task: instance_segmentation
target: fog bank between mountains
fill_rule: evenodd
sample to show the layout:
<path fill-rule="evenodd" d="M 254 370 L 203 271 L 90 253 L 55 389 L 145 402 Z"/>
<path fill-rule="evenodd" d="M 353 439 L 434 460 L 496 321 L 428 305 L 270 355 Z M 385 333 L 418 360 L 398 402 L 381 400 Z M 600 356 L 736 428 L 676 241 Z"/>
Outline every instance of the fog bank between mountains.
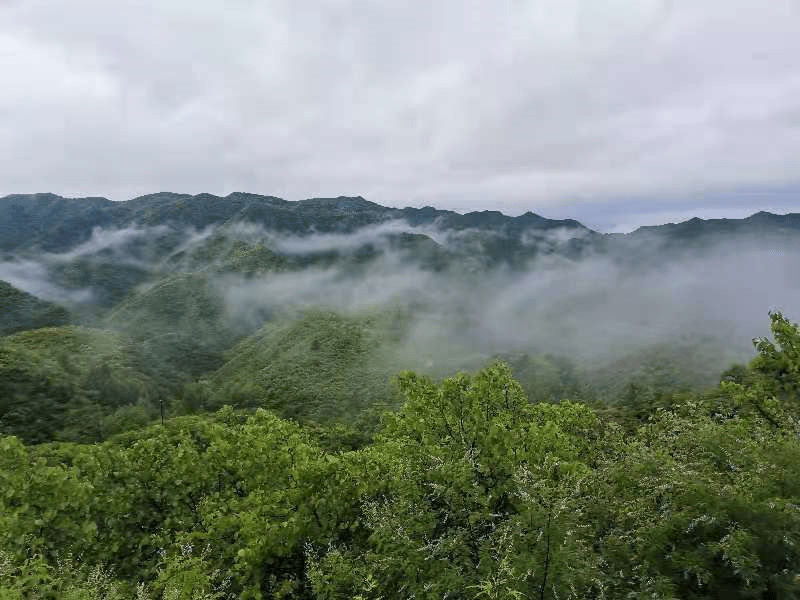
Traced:
<path fill-rule="evenodd" d="M 140 226 L 123 229 L 95 229 L 89 240 L 61 254 L 6 255 L 0 263 L 0 278 L 38 297 L 73 308 L 94 302 L 105 278 L 124 273 L 124 279 L 110 281 L 130 298 L 147 291 L 156 281 L 185 271 L 203 273 L 224 304 L 227 323 L 239 333 L 254 332 L 268 319 L 292 318 L 311 308 L 323 308 L 354 315 L 396 310 L 404 315 L 404 335 L 395 355 L 396 367 L 447 371 L 474 366 L 500 353 L 559 354 L 584 364 L 607 364 L 635 353 L 637 349 L 666 342 L 679 345 L 711 340 L 722 350 L 717 356 L 719 368 L 752 355 L 751 338 L 768 334 L 768 311 L 781 310 L 794 319 L 800 305 L 800 246 L 789 238 L 736 237 L 690 251 L 662 253 L 657 234 L 627 246 L 599 247 L 574 259 L 563 249 L 590 234 L 578 229 L 525 230 L 519 238 L 536 251 L 526 265 L 487 267 L 483 250 L 504 243 L 500 231 L 414 226 L 398 219 L 344 233 L 310 233 L 299 235 L 272 232 L 252 223 L 232 223 L 198 230 Z M 251 258 L 257 268 L 243 271 L 230 268 L 241 257 Z M 420 257 L 434 250 L 444 266 L 433 268 Z M 416 235 L 400 244 L 397 236 Z"/>
<path fill-rule="evenodd" d="M 438 360 L 452 361 L 455 355 L 488 355 L 507 352 L 553 353 L 571 356 L 581 361 L 608 362 L 653 343 L 710 338 L 722 344 L 731 354 L 743 360 L 752 355 L 752 338 L 767 334 L 768 311 L 781 309 L 789 315 L 800 305 L 800 252 L 796 244 L 755 239 L 737 239 L 679 259 L 653 260 L 652 253 L 643 255 L 641 264 L 631 255 L 621 260 L 599 253 L 577 261 L 550 255 L 532 261 L 523 271 L 501 268 L 488 271 L 455 268 L 439 273 L 419 269 L 398 252 L 388 250 L 364 270 L 354 274 L 336 267 L 270 275 L 251 279 L 224 278 L 225 297 L 231 313 L 240 316 L 318 306 L 349 312 L 404 306 L 411 313 L 413 325 L 407 338 L 411 355 L 425 356 L 425 365 Z M 297 254 L 312 253 L 324 248 L 355 249 L 368 240 L 375 244 L 382 232 L 372 229 L 349 236 L 293 238 L 292 251 Z M 447 232 L 439 232 L 435 237 L 448 249 Z M 448 245 L 456 249 L 462 236 Z"/>

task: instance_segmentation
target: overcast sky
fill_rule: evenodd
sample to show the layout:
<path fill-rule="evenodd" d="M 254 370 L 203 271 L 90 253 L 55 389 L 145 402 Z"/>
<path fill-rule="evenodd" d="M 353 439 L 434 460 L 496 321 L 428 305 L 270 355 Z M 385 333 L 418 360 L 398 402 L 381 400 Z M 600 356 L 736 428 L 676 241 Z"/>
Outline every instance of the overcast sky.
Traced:
<path fill-rule="evenodd" d="M 463 211 L 491 209 L 517 215 L 528 210 L 550 217 L 571 217 L 608 232 L 692 217 L 741 217 L 759 210 L 800 212 L 800 0 L 279 0 L 0 0 L 0 194 L 48 191 L 71 196 L 105 196 L 118 201 L 157 191 L 228 193 L 246 191 L 296 199 L 319 196 L 358 195 L 388 206 L 433 206 Z"/>

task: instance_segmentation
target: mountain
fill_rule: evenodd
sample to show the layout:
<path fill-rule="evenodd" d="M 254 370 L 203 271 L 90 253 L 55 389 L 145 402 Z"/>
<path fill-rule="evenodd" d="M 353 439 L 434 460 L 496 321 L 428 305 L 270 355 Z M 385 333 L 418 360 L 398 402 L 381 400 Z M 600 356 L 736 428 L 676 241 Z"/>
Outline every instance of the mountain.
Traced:
<path fill-rule="evenodd" d="M 488 264 L 510 263 L 517 264 L 539 253 L 558 253 L 576 257 L 588 249 L 604 251 L 629 244 L 637 245 L 658 238 L 660 247 L 706 245 L 724 238 L 749 235 L 773 235 L 792 236 L 800 232 L 800 214 L 778 215 L 762 211 L 744 219 L 691 219 L 684 222 L 641 227 L 630 234 L 600 234 L 571 219 L 548 219 L 530 212 L 513 218 L 496 211 L 471 212 L 463 214 L 431 207 L 402 209 L 385 207 L 360 197 L 316 198 L 290 202 L 276 197 L 236 192 L 224 197 L 207 194 L 190 195 L 164 192 L 139 197 L 128 201 L 114 202 L 104 198 L 66 198 L 51 194 L 10 195 L 0 199 L 0 249 L 9 252 L 33 252 L 64 253 L 88 242 L 97 228 L 111 230 L 154 227 L 161 228 L 157 247 L 148 249 L 156 254 L 150 260 L 168 255 L 182 244 L 181 232 L 238 224 L 255 224 L 270 232 L 303 237 L 318 234 L 351 234 L 363 228 L 394 222 L 405 222 L 410 229 L 426 229 L 452 234 L 455 247 L 467 252 L 481 251 Z"/>
<path fill-rule="evenodd" d="M 521 269 L 538 256 L 553 254 L 576 258 L 590 251 L 602 237 L 574 220 L 550 220 L 529 212 L 513 218 L 492 210 L 463 214 L 431 208 L 387 208 L 359 197 L 317 198 L 291 202 L 275 197 L 236 193 L 225 196 L 157 193 L 118 203 L 102 198 L 67 199 L 53 194 L 11 195 L 0 199 L 0 249 L 6 253 L 6 262 L 34 257 L 47 271 L 48 282 L 65 289 L 90 295 L 90 303 L 107 311 L 138 287 L 172 274 L 201 271 L 259 276 L 268 273 L 337 267 L 358 273 L 388 255 L 431 272 L 454 268 L 471 271 L 505 265 Z"/>
<path fill-rule="evenodd" d="M 0 197 L 0 358 L 8 402 L 0 408 L 0 431 L 23 433 L 41 405 L 52 405 L 53 422 L 34 427 L 48 439 L 96 439 L 156 416 L 163 400 L 172 414 L 233 405 L 249 408 L 265 406 L 298 420 L 337 420 L 393 400 L 390 376 L 407 368 L 439 377 L 482 366 L 494 356 L 503 356 L 523 381 L 531 400 L 555 401 L 570 397 L 597 398 L 612 403 L 639 385 L 674 391 L 706 386 L 735 361 L 746 359 L 766 313 L 774 306 L 800 304 L 795 282 L 800 274 L 800 215 L 759 213 L 745 219 L 700 219 L 639 229 L 629 234 L 601 234 L 572 219 L 554 220 L 529 212 L 514 218 L 493 210 L 461 214 L 431 207 L 391 209 L 359 197 L 316 198 L 298 201 L 241 193 L 219 196 L 158 193 L 119 203 L 102 198 L 67 199 L 49 193 Z"/>
<path fill-rule="evenodd" d="M 119 202 L 97 197 L 70 199 L 51 194 L 13 195 L 0 198 L 0 277 L 45 301 L 65 306 L 80 323 L 95 325 L 128 298 L 169 278 L 192 272 L 257 280 L 282 274 L 332 272 L 351 278 L 413 270 L 430 273 L 450 273 L 459 281 L 505 270 L 523 277 L 533 266 L 579 264 L 585 259 L 605 258 L 617 268 L 640 274 L 674 266 L 689 257 L 706 256 L 724 243 L 761 245 L 768 239 L 782 248 L 800 248 L 800 214 L 775 215 L 763 211 L 745 219 L 692 219 L 682 223 L 642 227 L 629 234 L 601 234 L 572 219 L 552 220 L 530 212 L 513 218 L 496 211 L 460 213 L 430 207 L 401 209 L 382 206 L 361 197 L 316 198 L 298 201 L 238 192 L 222 197 L 206 194 L 191 195 L 164 192 Z M 28 329 L 38 322 L 7 312 L 6 332 Z M 41 285 L 25 287 L 25 278 L 38 279 Z"/>
<path fill-rule="evenodd" d="M 743 219 L 701 219 L 696 217 L 680 223 L 672 223 L 655 226 L 642 226 L 630 234 L 631 238 L 642 237 L 652 233 L 657 233 L 667 238 L 684 241 L 703 237 L 733 235 L 770 234 L 795 234 L 800 232 L 800 213 L 792 213 L 781 215 L 761 211 Z"/>
<path fill-rule="evenodd" d="M 273 197 L 235 192 L 223 198 L 209 194 L 190 195 L 170 193 L 157 193 L 117 203 L 103 198 L 85 198 L 69 199 L 50 194 L 12 195 L 0 199 L 0 248 L 7 251 L 33 248 L 49 252 L 63 252 L 89 240 L 96 227 L 122 229 L 134 226 L 165 226 L 174 230 L 190 228 L 201 230 L 208 227 L 237 223 L 254 223 L 274 232 L 307 235 L 313 233 L 351 233 L 361 228 L 397 220 L 406 221 L 411 227 L 436 226 L 444 230 L 462 231 L 472 229 L 514 236 L 526 230 L 549 230 L 563 228 L 589 233 L 588 229 L 575 220 L 550 220 L 529 212 L 518 217 L 510 217 L 495 211 L 474 212 L 462 214 L 430 207 L 401 209 L 385 207 L 358 197 L 317 198 L 298 201 L 288 201 Z"/>
<path fill-rule="evenodd" d="M 797 243 L 800 239 L 800 213 L 792 213 L 780 215 L 762 211 L 742 219 L 701 219 L 696 217 L 683 222 L 641 227 L 626 235 L 609 236 L 612 247 L 646 249 L 649 255 L 660 254 L 684 256 L 689 253 L 701 252 L 723 243 L 737 243 L 769 240 L 779 243 Z"/>

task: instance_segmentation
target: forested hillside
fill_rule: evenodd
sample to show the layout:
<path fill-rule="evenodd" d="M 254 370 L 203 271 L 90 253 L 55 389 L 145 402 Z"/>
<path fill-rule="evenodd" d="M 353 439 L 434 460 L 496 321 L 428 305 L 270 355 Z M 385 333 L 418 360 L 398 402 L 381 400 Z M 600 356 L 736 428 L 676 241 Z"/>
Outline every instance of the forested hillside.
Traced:
<path fill-rule="evenodd" d="M 65 324 L 69 322 L 69 314 L 64 308 L 39 299 L 32 295 L 15 288 L 5 281 L 0 281 L 0 336 L 8 335 L 20 331 L 50 326 L 56 326 Z"/>
<path fill-rule="evenodd" d="M 372 438 L 354 449 L 346 426 L 307 427 L 260 408 L 251 414 L 226 407 L 210 415 L 175 418 L 92 445 L 61 443 L 26 446 L 14 436 L 0 439 L 0 589 L 4 598 L 456 598 L 795 598 L 800 592 L 800 440 L 798 327 L 776 314 L 772 316 L 773 341 L 759 340 L 757 357 L 741 372 L 707 393 L 676 398 L 669 407 L 653 410 L 632 430 L 584 404 L 571 401 L 531 403 L 504 363 L 495 363 L 471 375 L 461 374 L 437 382 L 409 371 L 394 380 L 404 399 L 398 410 L 385 412 Z"/>
<path fill-rule="evenodd" d="M 0 198 L 0 598 L 142 599 L 259 598 L 800 598 L 800 331 L 790 320 L 800 305 L 800 232 L 795 215 L 758 214 L 745 220 L 695 220 L 611 236 L 593 232 L 576 221 L 521 215 L 387 208 L 358 197 L 296 201 L 246 194 L 192 196 L 163 193 L 116 203 L 101 198 L 66 199 L 46 194 Z"/>

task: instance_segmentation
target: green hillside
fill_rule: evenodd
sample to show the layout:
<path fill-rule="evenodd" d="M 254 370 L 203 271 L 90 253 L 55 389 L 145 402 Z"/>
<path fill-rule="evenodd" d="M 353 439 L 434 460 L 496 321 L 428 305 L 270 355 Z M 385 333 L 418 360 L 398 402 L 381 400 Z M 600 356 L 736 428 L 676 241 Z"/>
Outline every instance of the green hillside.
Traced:
<path fill-rule="evenodd" d="M 64 308 L 55 304 L 40 299 L 14 287 L 5 281 L 0 281 L 0 336 L 30 329 L 63 325 L 69 322 L 70 318 L 68 311 Z"/>
<path fill-rule="evenodd" d="M 71 326 L 26 331 L 0 339 L 0 433 L 17 436 L 32 443 L 57 439 L 91 441 L 146 421 L 157 414 L 158 401 L 163 392 L 155 379 L 137 367 L 136 349 L 117 333 Z"/>
<path fill-rule="evenodd" d="M 374 404 L 388 402 L 394 397 L 389 377 L 397 370 L 388 358 L 395 344 L 399 341 L 404 324 L 402 315 L 393 313 L 371 315 L 347 316 L 328 311 L 310 310 L 295 318 L 287 318 L 267 323 L 256 335 L 247 338 L 235 346 L 227 355 L 227 362 L 210 379 L 218 404 L 226 403 L 241 407 L 264 407 L 272 409 L 287 417 L 317 420 L 339 419 L 355 415 Z"/>
<path fill-rule="evenodd" d="M 130 295 L 109 314 L 106 320 L 108 326 L 123 332 L 138 344 L 144 361 L 157 372 L 162 380 L 173 389 L 186 377 L 199 375 L 222 366 L 222 353 L 235 343 L 237 334 L 226 312 L 220 291 L 214 287 L 206 274 L 198 273 L 188 273 L 163 278 L 150 288 Z"/>

